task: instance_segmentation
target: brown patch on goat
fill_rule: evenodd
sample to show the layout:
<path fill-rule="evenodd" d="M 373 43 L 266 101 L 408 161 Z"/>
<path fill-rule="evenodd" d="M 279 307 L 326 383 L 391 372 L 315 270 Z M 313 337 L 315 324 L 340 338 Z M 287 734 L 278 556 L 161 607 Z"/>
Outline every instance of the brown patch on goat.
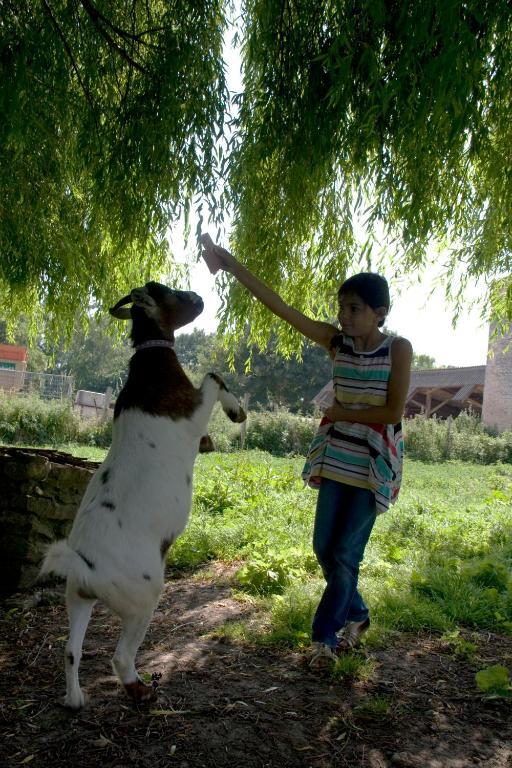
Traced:
<path fill-rule="evenodd" d="M 124 410 L 137 409 L 153 415 L 166 416 L 174 420 L 184 417 L 188 419 L 202 402 L 202 393 L 192 385 L 179 363 L 174 350 L 166 348 L 157 347 L 140 350 L 134 354 L 130 362 L 128 379 L 117 399 L 114 414 L 115 420 Z"/>
<path fill-rule="evenodd" d="M 148 686 L 138 679 L 136 682 L 124 684 L 125 691 L 134 702 L 141 702 L 155 700 L 156 698 L 156 693 L 152 686 Z"/>

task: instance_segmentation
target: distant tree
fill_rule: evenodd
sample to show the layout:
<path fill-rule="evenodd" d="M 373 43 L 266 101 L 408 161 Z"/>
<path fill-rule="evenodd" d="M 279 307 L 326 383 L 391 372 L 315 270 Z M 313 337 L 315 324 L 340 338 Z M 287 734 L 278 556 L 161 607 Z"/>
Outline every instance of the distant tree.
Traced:
<path fill-rule="evenodd" d="M 313 344 L 305 344 L 301 363 L 294 357 L 286 358 L 279 354 L 275 338 L 271 342 L 268 349 L 262 352 L 255 348 L 249 350 L 243 339 L 233 353 L 224 347 L 220 336 L 213 334 L 205 334 L 201 331 L 195 331 L 191 334 L 182 334 L 177 337 L 176 350 L 180 361 L 196 375 L 203 375 L 208 371 L 213 369 L 221 373 L 229 388 L 238 396 L 249 395 L 251 406 L 266 409 L 270 407 L 284 407 L 296 412 L 309 412 L 313 411 L 312 399 L 331 377 L 331 364 L 328 357 L 321 348 Z M 233 357 L 234 370 L 231 370 L 231 357 Z M 246 369 L 250 359 L 250 369 Z"/>
<path fill-rule="evenodd" d="M 133 352 L 130 343 L 126 340 L 121 341 L 107 332 L 108 319 L 95 320 L 91 318 L 85 327 L 77 323 L 70 344 L 51 351 L 55 360 L 50 370 L 55 373 L 62 373 L 74 377 L 75 388 L 99 392 L 104 392 L 109 385 L 115 393 L 119 391 L 126 375 L 128 362 Z"/>
<path fill-rule="evenodd" d="M 418 354 L 414 353 L 411 368 L 414 370 L 420 370 L 433 369 L 440 366 L 436 366 L 435 358 L 426 354 Z"/>
<path fill-rule="evenodd" d="M 177 336 L 175 342 L 175 347 L 176 353 L 180 362 L 184 367 L 199 373 L 206 373 L 206 365 L 211 366 L 212 361 L 216 360 L 216 355 L 219 348 L 215 334 L 206 334 L 205 330 L 195 329 L 192 333 L 182 333 Z"/>

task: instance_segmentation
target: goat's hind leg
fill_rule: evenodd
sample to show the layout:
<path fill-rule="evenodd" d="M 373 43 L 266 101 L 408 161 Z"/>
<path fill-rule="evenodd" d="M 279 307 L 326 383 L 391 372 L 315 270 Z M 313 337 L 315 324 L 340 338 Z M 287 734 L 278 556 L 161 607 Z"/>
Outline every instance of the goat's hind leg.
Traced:
<path fill-rule="evenodd" d="M 83 642 L 87 628 L 96 599 L 92 597 L 85 597 L 80 595 L 80 591 L 75 584 L 68 580 L 66 591 L 66 603 L 70 629 L 69 636 L 65 650 L 66 695 L 64 701 L 65 706 L 74 709 L 80 709 L 85 704 L 85 697 L 80 687 L 78 674 L 82 651 Z"/>
<path fill-rule="evenodd" d="M 136 614 L 122 616 L 122 628 L 121 633 L 112 662 L 113 669 L 119 678 L 130 698 L 137 702 L 147 701 L 155 697 L 153 687 L 145 684 L 140 678 L 135 667 L 135 656 L 146 634 L 147 628 L 152 618 L 154 608 L 140 616 Z"/>

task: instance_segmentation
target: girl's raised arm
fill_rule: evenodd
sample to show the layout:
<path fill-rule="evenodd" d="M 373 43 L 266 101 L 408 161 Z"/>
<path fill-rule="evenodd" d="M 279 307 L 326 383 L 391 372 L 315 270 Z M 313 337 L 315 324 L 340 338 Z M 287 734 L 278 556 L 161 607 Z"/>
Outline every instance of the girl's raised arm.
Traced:
<path fill-rule="evenodd" d="M 207 248 L 220 268 L 230 273 L 254 295 L 256 299 L 262 303 L 274 314 L 289 324 L 306 337 L 324 347 L 329 351 L 332 337 L 340 331 L 335 326 L 328 323 L 313 320 L 284 302 L 278 294 L 255 276 L 244 266 L 237 261 L 234 256 L 220 246 L 212 245 Z"/>

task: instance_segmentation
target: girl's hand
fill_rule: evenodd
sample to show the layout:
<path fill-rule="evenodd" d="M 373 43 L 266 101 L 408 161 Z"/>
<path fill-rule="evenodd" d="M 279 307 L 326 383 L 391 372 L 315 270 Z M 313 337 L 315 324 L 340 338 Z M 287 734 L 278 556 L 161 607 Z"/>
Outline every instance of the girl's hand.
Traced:
<path fill-rule="evenodd" d="M 203 245 L 202 256 L 213 275 L 220 269 L 233 273 L 238 263 L 235 258 L 226 250 L 215 244 L 209 235 L 206 233 L 201 236 L 202 247 Z"/>
<path fill-rule="evenodd" d="M 346 417 L 346 411 L 339 403 L 335 402 L 335 403 L 327 408 L 324 412 L 324 416 L 333 422 L 343 421 Z"/>
<path fill-rule="evenodd" d="M 225 249 L 218 245 L 214 245 L 213 249 L 215 256 L 219 259 L 220 263 L 220 268 L 228 272 L 233 272 L 238 264 L 238 263 L 234 256 L 229 252 Z"/>

